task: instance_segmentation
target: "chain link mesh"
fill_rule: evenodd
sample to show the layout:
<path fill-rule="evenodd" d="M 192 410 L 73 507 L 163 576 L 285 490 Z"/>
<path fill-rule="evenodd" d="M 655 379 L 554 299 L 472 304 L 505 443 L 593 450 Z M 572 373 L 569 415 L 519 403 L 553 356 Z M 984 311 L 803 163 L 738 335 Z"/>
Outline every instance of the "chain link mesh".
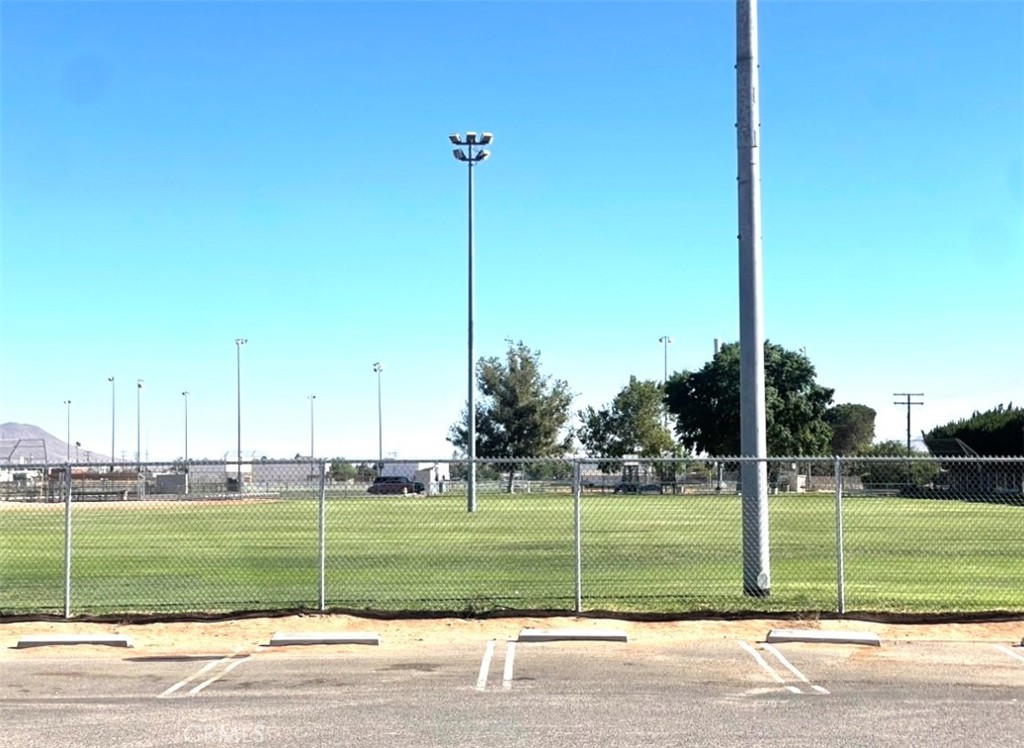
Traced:
<path fill-rule="evenodd" d="M 472 513 L 464 463 L 388 462 L 380 479 L 371 460 L 358 470 L 320 461 L 208 462 L 98 471 L 95 466 L 0 465 L 0 614 L 180 613 L 296 609 L 338 609 L 475 613 L 505 610 L 607 611 L 669 613 L 906 611 L 914 612 L 1024 611 L 1024 588 L 1018 583 L 1024 544 L 1024 458 L 780 458 L 767 461 L 766 507 L 770 595 L 744 595 L 744 515 L 741 476 L 750 459 L 478 461 Z"/>

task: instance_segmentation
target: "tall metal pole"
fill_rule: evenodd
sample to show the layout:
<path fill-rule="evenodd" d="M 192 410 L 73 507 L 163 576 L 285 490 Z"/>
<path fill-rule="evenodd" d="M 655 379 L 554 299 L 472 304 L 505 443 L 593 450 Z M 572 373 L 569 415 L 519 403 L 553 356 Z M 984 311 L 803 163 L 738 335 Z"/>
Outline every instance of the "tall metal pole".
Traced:
<path fill-rule="evenodd" d="M 111 376 L 107 378 L 111 385 L 111 448 L 110 457 L 111 461 L 110 468 L 111 473 L 115 470 L 115 405 L 116 400 L 115 393 L 115 377 Z"/>
<path fill-rule="evenodd" d="M 381 378 L 383 367 L 380 362 L 374 362 L 373 369 L 377 375 L 378 393 L 378 456 L 377 475 L 380 476 L 383 470 L 382 427 L 382 406 L 381 383 Z"/>
<path fill-rule="evenodd" d="M 477 163 L 486 159 L 490 155 L 489 151 L 481 149 L 474 153 L 474 147 L 489 145 L 494 136 L 490 133 L 481 133 L 479 139 L 476 132 L 467 132 L 464 140 L 457 134 L 453 134 L 448 137 L 452 143 L 459 146 L 467 146 L 467 153 L 458 148 L 453 151 L 457 160 L 466 162 L 468 170 L 468 269 L 467 390 L 468 418 L 467 441 L 467 512 L 474 512 L 476 508 L 476 434 L 474 324 L 474 253 L 473 168 Z"/>
<path fill-rule="evenodd" d="M 241 375 L 240 354 L 242 346 L 247 343 L 247 339 L 241 338 L 236 338 L 235 342 L 236 346 L 236 384 L 237 406 L 237 458 L 236 469 L 237 491 L 242 494 L 242 474 L 241 467 L 242 459 L 241 436 Z"/>
<path fill-rule="evenodd" d="M 184 490 L 187 495 L 189 492 L 189 477 L 188 454 L 188 403 L 189 391 L 182 391 L 184 402 L 184 454 L 183 458 L 184 466 Z"/>
<path fill-rule="evenodd" d="M 667 386 L 667 375 L 668 371 L 667 356 L 668 345 L 672 343 L 673 341 L 671 337 L 666 335 L 659 338 L 659 342 L 663 342 L 664 352 L 664 367 L 662 384 L 663 388 Z M 663 415 L 663 424 L 664 428 L 668 429 L 668 411 L 666 406 Z"/>
<path fill-rule="evenodd" d="M 189 391 L 183 391 L 182 394 L 184 401 L 184 461 L 187 467 L 188 459 L 188 403 Z"/>
<path fill-rule="evenodd" d="M 143 380 L 138 378 L 137 383 L 137 450 L 136 454 L 137 470 L 141 473 L 141 392 L 143 385 Z"/>
<path fill-rule="evenodd" d="M 474 280 L 473 182 L 473 146 L 469 143 L 468 174 L 468 346 L 467 371 L 468 433 L 467 508 L 467 512 L 476 511 L 476 442 L 475 379 L 474 302 L 475 295 Z"/>
<path fill-rule="evenodd" d="M 310 461 L 313 462 L 314 458 L 314 404 L 316 397 L 315 393 L 308 396 L 310 403 Z"/>
<path fill-rule="evenodd" d="M 737 124 L 739 249 L 741 452 L 743 457 L 752 458 L 741 463 L 742 479 L 743 590 L 746 595 L 760 597 L 770 596 L 770 573 L 767 486 L 763 298 L 760 201 L 757 0 L 737 0 L 736 11 L 737 53 Z"/>
<path fill-rule="evenodd" d="M 70 419 L 70 408 L 71 400 L 65 400 L 62 402 L 66 405 L 67 419 L 67 436 L 66 447 L 67 451 L 66 456 L 66 462 L 70 463 L 71 436 Z"/>

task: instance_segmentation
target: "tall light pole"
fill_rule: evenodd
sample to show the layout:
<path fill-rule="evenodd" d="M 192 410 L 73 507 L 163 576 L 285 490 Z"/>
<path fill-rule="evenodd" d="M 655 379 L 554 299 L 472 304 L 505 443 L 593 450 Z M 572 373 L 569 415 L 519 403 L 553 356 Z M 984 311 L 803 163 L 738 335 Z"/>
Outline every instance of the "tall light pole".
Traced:
<path fill-rule="evenodd" d="M 750 597 L 766 597 L 770 595 L 770 573 L 767 486 L 763 297 L 759 147 L 759 99 L 757 0 L 736 0 L 737 61 L 736 66 L 739 274 L 741 456 L 749 459 L 741 463 L 742 505 L 743 592 Z"/>
<path fill-rule="evenodd" d="M 136 454 L 137 460 L 137 470 L 141 473 L 141 393 L 143 385 L 143 380 L 138 378 L 137 383 L 137 450 Z"/>
<path fill-rule="evenodd" d="M 314 459 L 314 402 L 316 398 L 315 393 L 308 396 L 310 404 L 310 457 L 311 463 Z"/>
<path fill-rule="evenodd" d="M 474 244 L 473 221 L 473 167 L 490 156 L 490 152 L 481 148 L 474 153 L 474 148 L 490 144 L 493 139 L 492 133 L 486 132 L 479 134 L 467 131 L 464 141 L 458 133 L 449 134 L 449 139 L 453 145 L 467 147 L 466 152 L 460 147 L 453 149 L 453 154 L 456 159 L 467 164 L 468 170 L 468 382 L 467 485 L 467 511 L 473 513 L 476 509 L 476 426 L 475 397 L 474 326 Z"/>
<path fill-rule="evenodd" d="M 184 405 L 184 454 L 183 459 L 187 466 L 188 459 L 188 398 L 190 393 L 186 390 L 181 393 L 183 397 Z"/>
<path fill-rule="evenodd" d="M 110 455 L 111 461 L 110 470 L 112 473 L 115 469 L 115 404 L 116 400 L 115 395 L 115 376 L 111 376 L 107 378 L 111 385 L 111 450 Z"/>
<path fill-rule="evenodd" d="M 381 376 L 383 369 L 381 362 L 375 362 L 373 366 L 373 371 L 377 374 L 378 394 L 378 462 L 377 475 L 380 476 L 383 468 L 382 427 L 382 408 L 381 385 Z"/>
<path fill-rule="evenodd" d="M 64 400 L 63 403 L 65 404 L 67 413 L 67 435 L 66 448 L 67 446 L 66 462 L 70 463 L 71 434 L 70 421 L 70 410 L 71 400 Z"/>
<path fill-rule="evenodd" d="M 674 342 L 670 336 L 663 336 L 658 339 L 663 344 L 664 350 L 664 366 L 663 385 L 667 384 L 667 375 L 668 371 L 667 354 L 668 345 Z"/>
<path fill-rule="evenodd" d="M 188 493 L 189 474 L 188 459 L 188 403 L 189 391 L 182 391 L 184 406 L 184 454 L 183 458 L 185 481 L 185 493 Z"/>
<path fill-rule="evenodd" d="M 241 373 L 240 355 L 241 349 L 248 341 L 244 338 L 235 338 L 236 350 L 236 382 L 237 404 L 237 469 L 236 474 L 237 486 L 237 490 L 240 494 L 242 490 L 241 464 L 242 460 L 241 435 Z"/>
<path fill-rule="evenodd" d="M 667 380 L 668 370 L 667 355 L 668 345 L 672 343 L 673 341 L 671 337 L 666 335 L 659 338 L 659 342 L 663 343 L 664 353 L 664 367 L 662 384 L 663 388 L 667 388 Z M 668 427 L 668 411 L 667 407 L 664 407 L 663 420 L 663 426 L 666 430 Z M 663 390 L 667 393 L 667 389 Z"/>

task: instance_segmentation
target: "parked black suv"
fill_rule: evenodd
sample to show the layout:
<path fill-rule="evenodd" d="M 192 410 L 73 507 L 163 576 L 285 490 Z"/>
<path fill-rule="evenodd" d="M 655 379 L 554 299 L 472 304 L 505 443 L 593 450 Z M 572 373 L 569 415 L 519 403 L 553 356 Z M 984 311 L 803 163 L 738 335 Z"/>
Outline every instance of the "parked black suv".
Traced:
<path fill-rule="evenodd" d="M 374 479 L 373 484 L 368 488 L 368 492 L 372 494 L 407 494 L 412 493 L 421 494 L 426 491 L 425 485 L 421 482 L 411 480 L 404 476 L 381 476 Z"/>
<path fill-rule="evenodd" d="M 659 494 L 663 493 L 663 488 L 662 484 L 654 483 L 642 484 L 630 482 L 624 482 L 615 486 L 613 493 L 634 494 Z"/>

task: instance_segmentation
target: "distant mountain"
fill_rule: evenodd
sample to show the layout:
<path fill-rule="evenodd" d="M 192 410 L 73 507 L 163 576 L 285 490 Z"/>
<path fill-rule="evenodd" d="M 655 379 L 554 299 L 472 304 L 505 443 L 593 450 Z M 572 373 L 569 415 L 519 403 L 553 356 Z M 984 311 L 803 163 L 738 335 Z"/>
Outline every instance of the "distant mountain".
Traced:
<path fill-rule="evenodd" d="M 35 425 L 8 422 L 0 425 L 0 462 L 27 463 L 56 463 L 65 461 L 69 453 L 67 443 Z M 77 448 L 72 443 L 70 453 L 72 462 L 110 463 L 110 456 Z"/>

